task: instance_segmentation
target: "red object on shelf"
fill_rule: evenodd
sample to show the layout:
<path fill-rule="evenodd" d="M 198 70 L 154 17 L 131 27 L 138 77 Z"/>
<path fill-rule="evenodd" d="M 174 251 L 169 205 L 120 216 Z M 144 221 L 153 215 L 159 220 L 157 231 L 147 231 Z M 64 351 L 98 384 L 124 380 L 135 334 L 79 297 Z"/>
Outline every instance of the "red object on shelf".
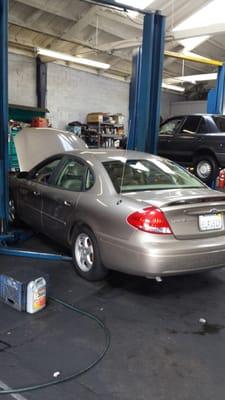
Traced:
<path fill-rule="evenodd" d="M 221 169 L 223 170 L 220 170 L 219 174 L 218 187 L 221 189 L 225 187 L 225 169 Z"/>
<path fill-rule="evenodd" d="M 31 125 L 31 127 L 37 127 L 44 128 L 48 127 L 48 120 L 45 118 L 39 117 L 37 117 L 33 119 Z"/>

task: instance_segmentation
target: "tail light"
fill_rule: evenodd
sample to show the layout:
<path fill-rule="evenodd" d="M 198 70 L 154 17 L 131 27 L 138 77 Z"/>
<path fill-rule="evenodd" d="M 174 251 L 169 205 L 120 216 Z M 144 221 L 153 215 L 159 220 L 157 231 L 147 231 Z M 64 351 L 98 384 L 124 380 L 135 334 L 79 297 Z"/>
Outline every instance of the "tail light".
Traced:
<path fill-rule="evenodd" d="M 128 216 L 127 221 L 129 224 L 137 229 L 147 232 L 157 234 L 172 234 L 172 231 L 168 222 L 163 212 L 159 209 L 152 206 L 139 211 L 137 211 Z"/>

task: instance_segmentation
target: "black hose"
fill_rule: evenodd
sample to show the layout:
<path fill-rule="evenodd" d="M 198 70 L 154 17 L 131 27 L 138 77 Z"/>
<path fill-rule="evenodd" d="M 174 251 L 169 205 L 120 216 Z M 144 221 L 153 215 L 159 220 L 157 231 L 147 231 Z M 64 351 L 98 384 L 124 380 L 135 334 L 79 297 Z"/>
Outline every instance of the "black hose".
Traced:
<path fill-rule="evenodd" d="M 67 376 L 66 377 L 40 384 L 30 386 L 15 388 L 4 390 L 0 390 L 0 395 L 7 395 L 19 393 L 23 393 L 42 389 L 46 388 L 63 383 L 64 383 L 77 378 L 84 374 L 97 365 L 103 358 L 109 349 L 110 345 L 110 333 L 108 329 L 104 323 L 100 319 L 94 315 L 88 312 L 76 307 L 66 303 L 59 299 L 50 296 L 50 300 L 61 305 L 70 310 L 86 317 L 96 322 L 99 327 L 104 331 L 105 339 L 105 344 L 104 348 L 98 357 L 86 367 L 83 368 Z"/>

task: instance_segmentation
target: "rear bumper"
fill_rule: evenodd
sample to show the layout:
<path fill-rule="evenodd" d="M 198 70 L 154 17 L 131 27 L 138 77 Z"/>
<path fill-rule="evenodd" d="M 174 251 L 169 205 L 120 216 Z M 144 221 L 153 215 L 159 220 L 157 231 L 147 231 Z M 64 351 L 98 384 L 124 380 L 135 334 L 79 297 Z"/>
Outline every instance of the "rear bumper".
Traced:
<path fill-rule="evenodd" d="M 163 241 L 136 246 L 126 242 L 121 243 L 114 239 L 110 240 L 105 238 L 100 241 L 102 260 L 106 267 L 131 274 L 149 277 L 176 275 L 188 273 L 200 272 L 206 270 L 225 267 L 225 236 L 215 238 L 196 240 L 178 240 L 169 238 Z"/>

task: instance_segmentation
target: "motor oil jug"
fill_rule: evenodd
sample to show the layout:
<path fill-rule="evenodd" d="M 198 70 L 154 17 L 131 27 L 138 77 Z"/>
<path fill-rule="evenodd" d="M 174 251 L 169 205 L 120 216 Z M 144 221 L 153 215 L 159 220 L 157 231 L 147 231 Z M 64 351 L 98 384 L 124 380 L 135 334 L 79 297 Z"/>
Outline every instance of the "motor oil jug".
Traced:
<path fill-rule="evenodd" d="M 46 304 L 46 280 L 42 277 L 37 279 L 30 282 L 27 286 L 27 298 L 26 311 L 31 314 L 35 313 L 45 308 Z"/>

